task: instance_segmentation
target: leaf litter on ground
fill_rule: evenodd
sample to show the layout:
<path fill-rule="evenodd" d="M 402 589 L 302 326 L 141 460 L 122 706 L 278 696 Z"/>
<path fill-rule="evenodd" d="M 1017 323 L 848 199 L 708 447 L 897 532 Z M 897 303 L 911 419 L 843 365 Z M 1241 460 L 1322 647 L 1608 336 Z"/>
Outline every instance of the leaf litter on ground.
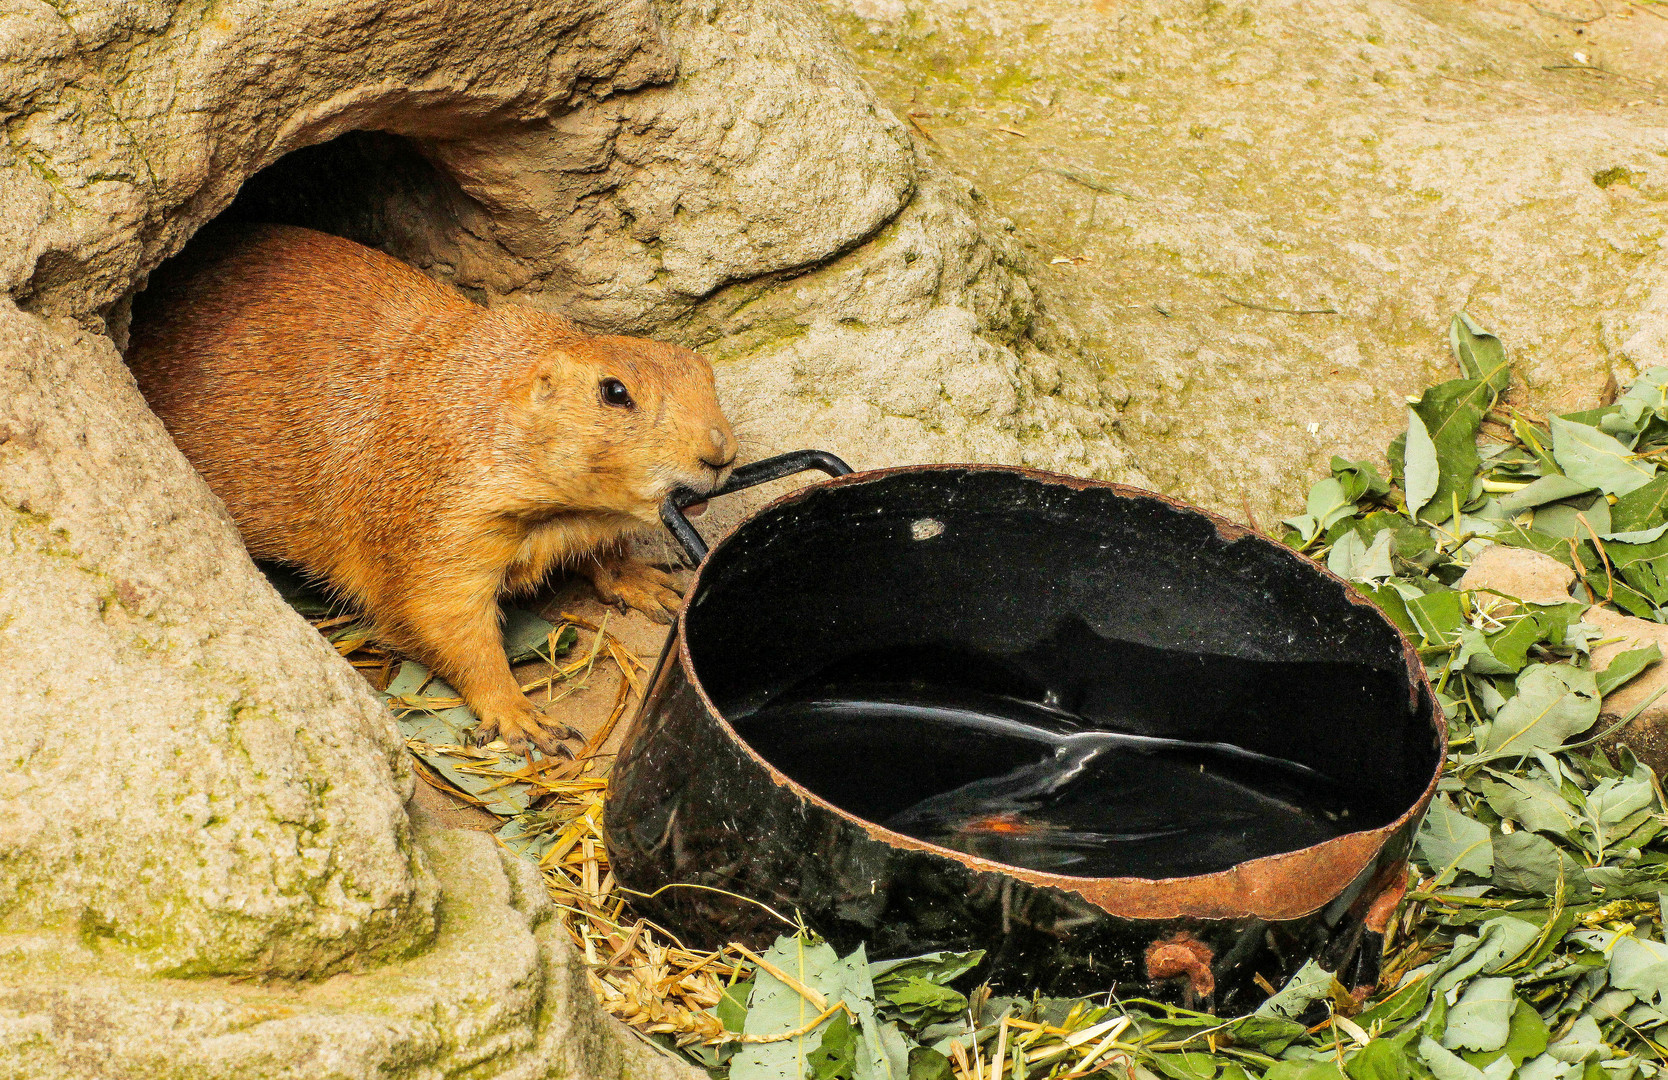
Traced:
<path fill-rule="evenodd" d="M 607 867 L 601 815 L 607 780 L 591 745 L 562 777 L 543 779 L 534 760 L 472 748 L 459 736 L 472 722 L 452 693 L 414 664 L 374 655 L 355 664 L 375 668 L 426 777 L 505 817 L 499 840 L 539 864 L 602 1004 L 646 1039 L 726 1080 L 1060 1080 L 1101 1075 L 1127 1080 L 1630 1080 L 1654 1077 L 1668 1060 L 1668 845 L 1661 840 L 1668 813 L 1659 779 L 1623 745 L 1608 755 L 1597 743 L 1602 698 L 1662 660 L 1654 646 L 1627 652 L 1594 673 L 1589 652 L 1602 633 L 1580 618 L 1591 603 L 1660 623 L 1668 622 L 1668 487 L 1668 366 L 1644 371 L 1613 404 L 1548 419 L 1508 404 L 1510 373 L 1504 344 L 1462 313 L 1452 320 L 1449 339 L 1461 377 L 1428 389 L 1408 411 L 1409 432 L 1390 445 L 1388 478 L 1369 462 L 1336 458 L 1277 537 L 1355 583 L 1416 643 L 1451 729 L 1447 772 L 1415 841 L 1408 899 L 1387 934 L 1380 984 L 1361 1002 L 1313 960 L 1249 1016 L 1221 1017 L 1115 993 L 1080 999 L 1000 996 L 979 981 L 981 953 L 870 960 L 861 948 L 846 957 L 784 917 L 784 934 L 762 955 L 735 944 L 709 954 L 685 950 L 671 932 L 635 917 Z M 1575 571 L 1577 597 L 1552 605 L 1454 587 L 1471 560 L 1491 543 L 1540 551 Z M 516 619 L 518 634 L 569 679 L 599 657 L 574 662 L 572 627 Z M 351 622 L 327 607 L 308 612 L 351 659 L 364 644 Z M 606 656 L 628 673 L 634 663 L 610 644 Z M 636 685 L 623 678 L 615 722 Z"/>

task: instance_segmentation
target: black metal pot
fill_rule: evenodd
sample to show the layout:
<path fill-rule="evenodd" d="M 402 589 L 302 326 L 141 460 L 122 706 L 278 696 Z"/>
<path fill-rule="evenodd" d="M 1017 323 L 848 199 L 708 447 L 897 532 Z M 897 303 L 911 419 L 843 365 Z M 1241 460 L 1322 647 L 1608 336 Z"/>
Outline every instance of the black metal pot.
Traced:
<path fill-rule="evenodd" d="M 997 984 L 1065 994 L 1116 990 L 1238 1009 L 1261 997 L 1256 976 L 1276 986 L 1312 956 L 1356 987 L 1374 982 L 1385 926 L 1405 888 L 1407 851 L 1440 772 L 1446 729 L 1416 653 L 1395 627 L 1351 587 L 1305 558 L 1224 519 L 1145 491 L 1014 468 L 969 465 L 912 467 L 855 474 L 831 455 L 804 451 L 742 468 L 718 495 L 811 467 L 837 477 L 771 502 L 709 552 L 680 511 L 691 499 L 669 500 L 662 517 L 700 565 L 612 776 L 607 812 L 610 859 L 620 882 L 644 895 L 636 906 L 694 944 L 766 943 L 785 928 L 771 911 L 799 916 L 844 951 L 866 941 L 873 957 L 982 947 Z M 1305 767 L 1355 798 L 1356 816 L 1326 838 L 1227 864 L 1221 851 L 1190 848 L 1186 835 L 1149 849 L 1162 877 L 1140 865 L 1108 877 L 1019 868 L 999 861 L 1001 846 L 958 850 L 881 826 L 891 793 L 943 787 L 971 749 L 908 739 L 761 756 L 731 723 L 846 657 L 926 656 L 947 643 L 994 658 L 1086 716 L 1110 709 L 1147 736 L 1226 743 Z M 788 775 L 814 776 L 815 792 Z"/>

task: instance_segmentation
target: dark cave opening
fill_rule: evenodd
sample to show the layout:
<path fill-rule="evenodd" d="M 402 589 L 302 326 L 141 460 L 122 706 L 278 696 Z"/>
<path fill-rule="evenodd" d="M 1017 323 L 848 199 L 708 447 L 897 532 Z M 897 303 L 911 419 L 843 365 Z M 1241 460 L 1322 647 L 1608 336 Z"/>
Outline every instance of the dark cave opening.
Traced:
<path fill-rule="evenodd" d="M 440 228 L 457 229 L 456 209 L 458 200 L 467 198 L 452 178 L 427 159 L 409 139 L 384 132 L 355 130 L 323 143 L 293 151 L 250 177 L 216 222 L 261 222 L 294 225 L 331 233 L 402 258 L 414 239 Z"/>
<path fill-rule="evenodd" d="M 275 223 L 314 229 L 372 247 L 450 283 L 451 266 L 435 256 L 436 238 L 456 236 L 463 228 L 458 211 L 471 200 L 453 178 L 429 160 L 411 139 L 381 131 L 354 130 L 322 143 L 292 151 L 248 178 L 227 208 L 204 225 L 203 229 L 235 224 Z M 125 353 L 134 299 L 145 290 L 143 284 L 114 305 L 105 319 L 112 339 Z M 160 265 L 153 275 L 192 252 L 192 240 Z M 459 291 L 476 302 L 485 302 L 480 290 L 458 285 Z"/>

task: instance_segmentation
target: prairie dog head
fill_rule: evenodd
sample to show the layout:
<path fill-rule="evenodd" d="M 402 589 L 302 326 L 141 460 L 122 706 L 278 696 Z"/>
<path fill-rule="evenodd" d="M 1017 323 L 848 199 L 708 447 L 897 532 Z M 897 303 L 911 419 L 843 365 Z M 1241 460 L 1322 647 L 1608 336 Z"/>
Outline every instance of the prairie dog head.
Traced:
<path fill-rule="evenodd" d="M 535 441 L 534 465 L 551 501 L 571 508 L 629 515 L 649 524 L 658 523 L 658 506 L 673 489 L 683 487 L 705 494 L 727 479 L 737 458 L 737 441 L 717 399 L 713 371 L 707 359 L 686 348 L 647 339 L 617 336 L 577 336 L 555 344 L 534 362 L 531 379 L 520 395 L 527 426 Z"/>

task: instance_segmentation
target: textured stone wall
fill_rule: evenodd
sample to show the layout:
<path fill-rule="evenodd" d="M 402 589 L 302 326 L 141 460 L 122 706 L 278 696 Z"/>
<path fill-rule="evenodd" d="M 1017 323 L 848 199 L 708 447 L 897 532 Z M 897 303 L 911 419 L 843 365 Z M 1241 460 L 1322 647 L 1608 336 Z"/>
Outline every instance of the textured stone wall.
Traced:
<path fill-rule="evenodd" d="M 1155 0 L 1093 5 L 1070 0 L 833 0 L 828 4 L 870 83 L 926 139 L 939 163 L 968 175 L 1013 222 L 1033 256 L 1032 285 L 1077 326 L 1083 347 L 1103 371 L 1126 449 L 1157 488 L 1239 517 L 1249 503 L 1265 525 L 1294 512 L 1332 454 L 1376 458 L 1405 424 L 1405 396 L 1456 374 L 1446 341 L 1448 319 L 1460 307 L 1502 336 L 1525 388 L 1516 403 L 1554 412 L 1593 407 L 1612 373 L 1620 381 L 1668 359 L 1668 155 L 1668 23 L 1650 7 L 1565 0 L 1349 0 L 1339 3 Z"/>

